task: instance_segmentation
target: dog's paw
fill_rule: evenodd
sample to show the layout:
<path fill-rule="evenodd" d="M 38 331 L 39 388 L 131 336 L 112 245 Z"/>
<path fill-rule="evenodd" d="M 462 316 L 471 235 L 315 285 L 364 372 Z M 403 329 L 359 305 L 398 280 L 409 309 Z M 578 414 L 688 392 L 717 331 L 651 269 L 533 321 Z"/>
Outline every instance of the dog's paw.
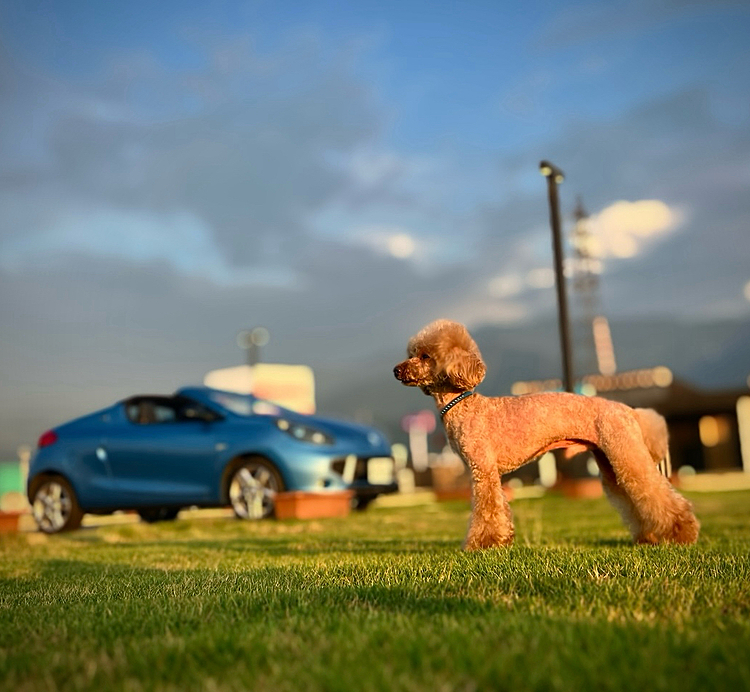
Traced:
<path fill-rule="evenodd" d="M 650 544 L 671 543 L 687 545 L 695 543 L 698 538 L 700 530 L 700 525 L 697 519 L 688 507 L 684 508 L 675 516 L 670 524 L 658 531 L 641 531 L 636 537 L 636 543 L 643 544 Z"/>
<path fill-rule="evenodd" d="M 700 530 L 700 525 L 698 521 L 691 512 L 687 512 L 679 517 L 675 522 L 668 540 L 673 543 L 689 545 L 695 543 L 698 538 Z"/>
<path fill-rule="evenodd" d="M 467 536 L 463 546 L 464 551 L 475 551 L 510 546 L 514 543 L 514 533 L 505 534 L 501 534 L 483 533 L 483 534 Z"/>

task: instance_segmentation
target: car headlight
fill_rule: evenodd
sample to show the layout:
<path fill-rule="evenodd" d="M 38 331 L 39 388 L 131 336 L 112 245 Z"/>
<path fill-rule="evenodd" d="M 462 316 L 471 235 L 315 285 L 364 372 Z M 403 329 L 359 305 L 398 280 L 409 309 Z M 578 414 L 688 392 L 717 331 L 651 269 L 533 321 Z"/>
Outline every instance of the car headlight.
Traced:
<path fill-rule="evenodd" d="M 289 421 L 283 418 L 278 418 L 276 422 L 277 427 L 297 440 L 309 443 L 321 445 L 330 445 L 334 444 L 334 439 L 328 434 L 304 424 Z"/>

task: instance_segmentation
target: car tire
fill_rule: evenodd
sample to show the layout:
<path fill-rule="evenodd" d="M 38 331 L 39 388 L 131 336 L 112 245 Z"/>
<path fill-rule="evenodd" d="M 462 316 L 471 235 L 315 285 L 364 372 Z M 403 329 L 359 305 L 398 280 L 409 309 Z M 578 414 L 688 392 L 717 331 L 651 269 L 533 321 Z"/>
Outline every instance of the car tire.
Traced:
<path fill-rule="evenodd" d="M 357 511 L 365 511 L 368 507 L 376 498 L 374 497 L 359 497 L 354 500 L 352 504 L 353 508 Z"/>
<path fill-rule="evenodd" d="M 55 475 L 38 478 L 32 484 L 30 495 L 33 516 L 40 531 L 49 534 L 53 534 L 77 529 L 80 525 L 83 517 L 83 513 L 71 484 L 64 477 Z"/>
<path fill-rule="evenodd" d="M 159 508 L 150 508 L 138 510 L 138 513 L 142 520 L 147 523 L 154 523 L 175 520 L 179 513 L 180 509 L 178 508 L 170 508 L 163 507 Z"/>
<path fill-rule="evenodd" d="M 272 516 L 274 512 L 275 494 L 284 490 L 283 481 L 279 473 L 272 463 L 262 457 L 253 457 L 237 461 L 229 470 L 227 486 L 227 496 L 230 504 L 236 516 L 241 519 L 250 520 L 258 520 Z"/>

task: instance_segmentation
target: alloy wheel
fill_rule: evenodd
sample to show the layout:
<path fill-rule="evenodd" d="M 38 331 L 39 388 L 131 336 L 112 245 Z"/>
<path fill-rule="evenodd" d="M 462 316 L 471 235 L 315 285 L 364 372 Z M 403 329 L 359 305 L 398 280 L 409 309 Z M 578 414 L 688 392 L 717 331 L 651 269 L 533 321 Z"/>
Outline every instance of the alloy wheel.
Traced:
<path fill-rule="evenodd" d="M 68 526 L 74 511 L 74 500 L 70 491 L 59 480 L 53 479 L 43 483 L 37 491 L 34 497 L 33 508 L 33 516 L 40 529 L 46 533 L 55 533 L 63 530 Z"/>
<path fill-rule="evenodd" d="M 261 519 L 267 517 L 273 512 L 275 495 L 281 488 L 281 484 L 275 471 L 267 463 L 260 461 L 254 461 L 245 464 L 236 470 L 231 479 L 229 489 L 229 499 L 235 514 L 241 519 Z"/>

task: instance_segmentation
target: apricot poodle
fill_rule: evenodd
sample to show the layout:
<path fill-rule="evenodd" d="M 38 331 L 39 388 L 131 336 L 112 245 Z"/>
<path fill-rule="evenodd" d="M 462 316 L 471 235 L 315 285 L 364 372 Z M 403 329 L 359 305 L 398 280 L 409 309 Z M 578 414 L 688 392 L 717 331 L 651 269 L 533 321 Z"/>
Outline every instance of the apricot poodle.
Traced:
<path fill-rule="evenodd" d="M 634 409 L 615 401 L 566 393 L 546 393 L 490 398 L 471 391 L 484 379 L 486 368 L 477 346 L 463 325 L 446 320 L 438 320 L 425 327 L 409 341 L 407 359 L 394 368 L 395 377 L 405 385 L 417 387 L 434 398 L 452 447 L 468 465 L 472 480 L 472 511 L 464 548 L 473 550 L 511 544 L 514 536 L 511 511 L 501 485 L 501 476 L 553 449 L 567 448 L 592 451 L 599 467 L 605 492 L 638 543 L 695 543 L 699 532 L 699 524 L 688 501 L 676 492 L 657 467 L 667 456 L 667 434 L 664 419 L 653 410 Z"/>

